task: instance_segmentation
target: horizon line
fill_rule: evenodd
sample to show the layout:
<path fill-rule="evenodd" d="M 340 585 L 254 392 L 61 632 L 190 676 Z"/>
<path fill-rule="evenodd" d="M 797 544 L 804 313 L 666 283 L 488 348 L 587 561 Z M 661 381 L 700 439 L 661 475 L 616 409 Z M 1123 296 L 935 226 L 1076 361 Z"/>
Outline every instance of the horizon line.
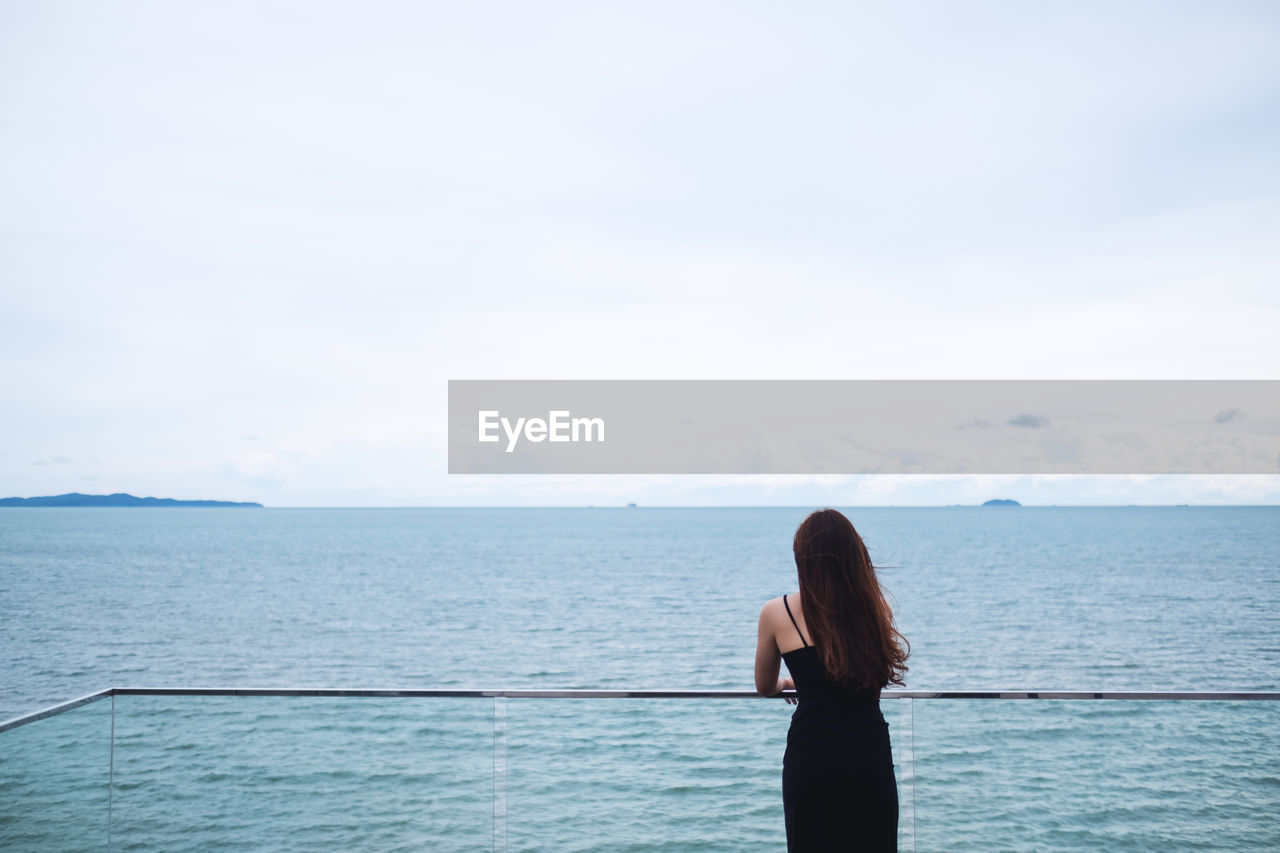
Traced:
<path fill-rule="evenodd" d="M 955 508 L 998 509 L 1098 508 L 1278 508 L 1280 504 L 1216 503 L 1030 504 L 1019 504 L 1015 506 L 987 506 L 983 504 L 855 504 L 833 503 L 774 504 L 482 504 L 347 505 L 329 504 L 301 505 L 269 505 L 256 501 L 224 501 L 224 503 L 260 503 L 259 507 L 245 506 L 203 507 L 191 506 L 0 506 L 0 509 L 264 509 L 350 509 L 354 510 L 381 509 L 677 509 L 803 509 L 818 506 L 858 509 L 914 509 Z M 219 499 L 199 499 L 213 501 Z"/>

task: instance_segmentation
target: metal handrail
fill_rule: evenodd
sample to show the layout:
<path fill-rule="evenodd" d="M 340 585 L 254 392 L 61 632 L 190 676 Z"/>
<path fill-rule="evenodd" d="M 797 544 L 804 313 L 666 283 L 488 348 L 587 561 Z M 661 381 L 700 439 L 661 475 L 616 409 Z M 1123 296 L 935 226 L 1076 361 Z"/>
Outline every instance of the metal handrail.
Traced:
<path fill-rule="evenodd" d="M 113 696 L 282 696 L 415 698 L 604 699 L 636 698 L 647 699 L 750 699 L 795 697 L 794 690 L 765 697 L 754 691 L 699 690 L 607 690 L 595 689 L 573 690 L 534 689 L 388 689 L 272 687 L 112 687 L 1 722 L 0 733 Z M 980 699 L 1224 701 L 1280 701 L 1280 692 L 1264 691 L 1073 691 L 1051 690 L 883 690 L 881 699 Z"/>

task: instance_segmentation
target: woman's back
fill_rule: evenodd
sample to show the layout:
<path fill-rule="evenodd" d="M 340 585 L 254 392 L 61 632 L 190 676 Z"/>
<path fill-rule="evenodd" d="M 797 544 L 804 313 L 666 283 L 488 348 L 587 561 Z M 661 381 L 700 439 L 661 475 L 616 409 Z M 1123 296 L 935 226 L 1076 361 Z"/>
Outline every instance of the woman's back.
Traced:
<path fill-rule="evenodd" d="M 880 689 L 866 688 L 854 688 L 836 681 L 827 673 L 816 648 L 807 641 L 796 619 L 787 594 L 782 600 L 802 646 L 782 653 L 782 657 L 794 682 L 798 701 L 788 734 L 788 743 L 843 732 L 859 726 L 885 726 L 879 706 Z"/>
<path fill-rule="evenodd" d="M 888 728 L 879 706 L 879 688 L 853 688 L 832 678 L 826 671 L 818 650 L 807 642 L 791 610 L 788 595 L 782 599 L 803 646 L 780 653 L 793 679 L 799 703 L 791 719 L 783 761 L 784 810 L 788 849 L 792 853 L 807 851 L 864 850 L 875 851 L 896 850 L 898 801 Z"/>

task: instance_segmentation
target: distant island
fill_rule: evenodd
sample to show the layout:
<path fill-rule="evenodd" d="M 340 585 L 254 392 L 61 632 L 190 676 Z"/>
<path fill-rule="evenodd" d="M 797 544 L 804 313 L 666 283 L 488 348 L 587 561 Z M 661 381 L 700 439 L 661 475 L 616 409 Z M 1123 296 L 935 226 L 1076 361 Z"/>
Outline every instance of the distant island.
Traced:
<path fill-rule="evenodd" d="M 62 495 L 26 498 L 13 497 L 0 499 L 0 507 L 128 507 L 132 508 L 169 507 L 235 507 L 262 508 L 262 504 L 254 502 L 238 502 L 207 500 L 178 500 L 169 498 L 139 497 L 124 493 L 116 493 L 109 495 L 92 495 L 77 493 L 71 493 Z"/>
<path fill-rule="evenodd" d="M 1009 499 L 993 499 L 985 502 L 980 506 L 989 507 L 1020 507 L 1021 505 L 1018 501 Z"/>

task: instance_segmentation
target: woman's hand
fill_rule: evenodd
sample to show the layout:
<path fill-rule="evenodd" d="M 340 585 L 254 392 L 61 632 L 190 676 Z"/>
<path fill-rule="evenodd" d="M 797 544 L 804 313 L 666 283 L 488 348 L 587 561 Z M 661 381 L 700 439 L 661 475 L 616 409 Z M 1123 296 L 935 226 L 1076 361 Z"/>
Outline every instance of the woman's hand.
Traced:
<path fill-rule="evenodd" d="M 785 677 L 778 680 L 777 688 L 775 695 L 779 694 L 785 690 L 795 690 L 794 680 L 790 677 Z M 784 697 L 787 704 L 798 704 L 798 699 L 793 696 L 789 697 Z"/>

